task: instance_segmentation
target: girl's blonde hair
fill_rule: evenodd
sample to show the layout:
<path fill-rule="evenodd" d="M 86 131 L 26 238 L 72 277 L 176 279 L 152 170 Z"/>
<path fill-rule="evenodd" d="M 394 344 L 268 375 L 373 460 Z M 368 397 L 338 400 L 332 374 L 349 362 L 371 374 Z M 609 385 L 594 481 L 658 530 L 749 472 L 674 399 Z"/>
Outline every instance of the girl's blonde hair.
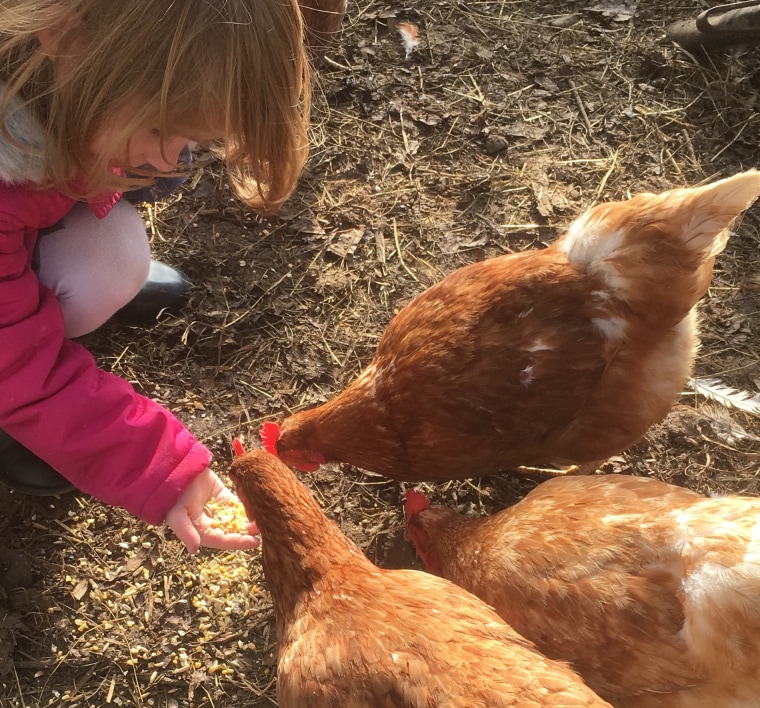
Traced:
<path fill-rule="evenodd" d="M 265 214 L 276 210 L 293 190 L 306 158 L 309 105 L 309 66 L 304 51 L 301 15 L 296 0 L 6 0 L 0 5 L 0 78 L 6 85 L 0 108 L 0 122 L 6 140 L 10 139 L 4 120 L 11 101 L 18 98 L 45 127 L 47 137 L 44 154 L 49 185 L 72 195 L 72 179 L 81 174 L 88 189 L 73 196 L 89 196 L 105 189 L 120 189 L 149 181 L 149 177 L 130 179 L 114 175 L 107 156 L 93 156 L 90 147 L 99 128 L 127 107 L 130 113 L 111 138 L 118 155 L 138 131 L 158 129 L 163 137 L 218 131 L 231 185 L 248 204 Z M 40 45 L 41 32 L 53 38 Z"/>

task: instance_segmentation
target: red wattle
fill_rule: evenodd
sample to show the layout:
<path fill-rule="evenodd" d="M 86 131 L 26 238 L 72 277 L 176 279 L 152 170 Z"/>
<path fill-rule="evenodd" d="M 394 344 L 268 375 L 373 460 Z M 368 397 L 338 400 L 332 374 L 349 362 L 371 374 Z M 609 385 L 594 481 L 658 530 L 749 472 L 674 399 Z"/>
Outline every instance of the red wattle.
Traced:
<path fill-rule="evenodd" d="M 407 489 L 405 495 L 405 512 L 407 519 L 411 518 L 417 514 L 431 507 L 429 501 L 423 493 L 412 489 Z"/>

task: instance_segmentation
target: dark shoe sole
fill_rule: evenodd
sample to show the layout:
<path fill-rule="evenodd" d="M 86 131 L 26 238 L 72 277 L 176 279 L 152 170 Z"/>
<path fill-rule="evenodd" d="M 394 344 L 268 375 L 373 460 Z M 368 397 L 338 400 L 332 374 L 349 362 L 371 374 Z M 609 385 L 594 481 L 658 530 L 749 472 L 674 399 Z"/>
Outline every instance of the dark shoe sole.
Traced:
<path fill-rule="evenodd" d="M 70 492 L 76 489 L 71 483 L 46 463 L 14 440 L 10 445 L 6 442 L 0 452 L 0 483 L 9 488 L 19 493 L 36 496 L 56 496 Z"/>
<path fill-rule="evenodd" d="M 117 313 L 118 318 L 133 322 L 153 321 L 160 312 L 166 311 L 176 315 L 187 300 L 190 286 L 190 280 L 180 271 L 160 262 L 152 260 L 147 281 L 135 297 Z"/>

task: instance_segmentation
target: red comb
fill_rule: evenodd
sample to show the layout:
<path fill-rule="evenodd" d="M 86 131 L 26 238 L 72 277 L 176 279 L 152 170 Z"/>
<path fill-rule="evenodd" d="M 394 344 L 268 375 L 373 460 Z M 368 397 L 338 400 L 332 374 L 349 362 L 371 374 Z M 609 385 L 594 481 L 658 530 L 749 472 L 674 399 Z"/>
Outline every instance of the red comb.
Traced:
<path fill-rule="evenodd" d="M 264 449 L 271 454 L 277 456 L 277 443 L 280 437 L 280 428 L 278 424 L 273 422 L 266 422 L 261 427 L 259 433 Z"/>
<path fill-rule="evenodd" d="M 234 438 L 232 442 L 233 451 L 236 456 L 241 456 L 247 453 L 246 452 L 241 442 L 238 438 Z"/>
<path fill-rule="evenodd" d="M 407 489 L 405 495 L 405 513 L 408 521 L 414 516 L 430 507 L 429 501 L 423 493 L 412 489 Z"/>

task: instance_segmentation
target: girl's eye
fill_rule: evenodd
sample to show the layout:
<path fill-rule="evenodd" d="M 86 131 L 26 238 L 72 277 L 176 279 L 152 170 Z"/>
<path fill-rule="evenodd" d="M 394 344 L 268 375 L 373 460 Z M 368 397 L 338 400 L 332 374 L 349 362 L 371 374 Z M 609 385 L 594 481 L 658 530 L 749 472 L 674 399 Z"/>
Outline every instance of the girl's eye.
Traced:
<path fill-rule="evenodd" d="M 160 137 L 161 133 L 160 129 L 154 128 L 150 130 L 152 136 L 157 138 Z"/>

